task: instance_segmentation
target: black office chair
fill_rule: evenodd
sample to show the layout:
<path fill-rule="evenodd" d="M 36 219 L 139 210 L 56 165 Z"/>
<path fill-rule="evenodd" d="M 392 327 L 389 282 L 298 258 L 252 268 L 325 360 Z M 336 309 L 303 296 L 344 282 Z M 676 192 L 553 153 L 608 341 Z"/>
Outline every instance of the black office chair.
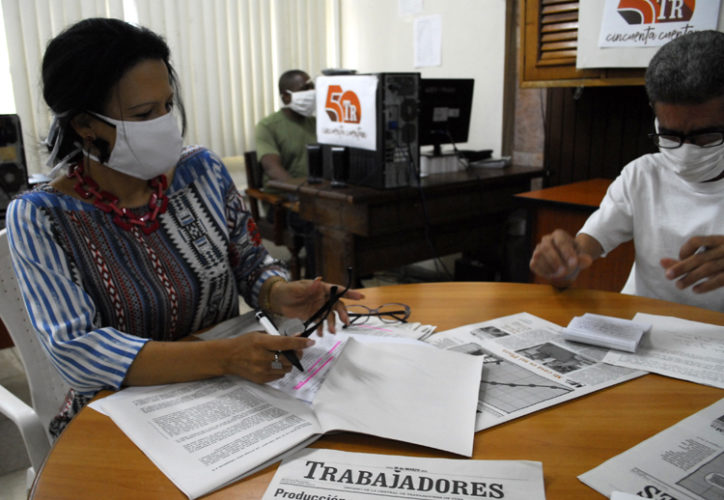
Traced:
<path fill-rule="evenodd" d="M 287 212 L 290 210 L 294 211 L 299 210 L 295 204 L 287 201 L 284 197 L 262 191 L 263 179 L 263 168 L 257 159 L 256 151 L 249 151 L 244 153 L 245 167 L 247 179 L 247 187 L 246 192 L 249 201 L 250 209 L 262 237 L 271 241 L 276 245 L 286 247 L 291 255 L 289 266 L 292 279 L 296 280 L 300 278 L 300 266 L 299 253 L 303 246 L 303 238 L 297 236 L 287 224 Z M 271 212 L 271 217 L 261 214 L 259 202 L 265 202 Z"/>

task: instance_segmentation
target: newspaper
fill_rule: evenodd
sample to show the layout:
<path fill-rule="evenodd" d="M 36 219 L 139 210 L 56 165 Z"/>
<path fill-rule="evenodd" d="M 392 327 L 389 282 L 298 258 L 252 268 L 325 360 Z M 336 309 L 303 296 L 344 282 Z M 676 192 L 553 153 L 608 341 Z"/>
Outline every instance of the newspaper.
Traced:
<path fill-rule="evenodd" d="M 483 356 L 484 370 L 479 393 L 476 432 L 522 416 L 640 376 L 646 372 L 611 365 L 601 362 L 608 349 L 566 341 L 561 336 L 562 327 L 527 313 L 520 313 L 470 325 L 436 333 L 426 341 L 441 348 Z"/>
<path fill-rule="evenodd" d="M 443 499 L 503 498 L 507 500 L 545 500 L 542 466 L 541 462 L 525 461 L 505 461 L 440 459 L 355 453 L 323 449 L 306 449 L 284 460 L 276 472 L 262 500 L 299 499 L 338 500 L 366 500 L 372 498 L 386 499 L 397 498 L 428 500 Z"/>
<path fill-rule="evenodd" d="M 611 351 L 605 356 L 604 361 L 620 366 L 650 371 L 666 376 L 708 385 L 724 389 L 724 327 L 715 325 L 672 317 L 638 313 L 633 319 L 652 324 L 652 330 L 642 341 L 636 354 L 623 353 Z"/>
<path fill-rule="evenodd" d="M 233 376 L 193 382 L 146 387 L 131 387 L 94 402 L 93 406 L 112 418 L 121 429 L 187 496 L 194 498 L 201 496 L 281 458 L 289 451 L 304 446 L 324 432 L 340 430 L 364 433 L 436 448 L 465 456 L 471 456 L 474 436 L 476 398 L 482 370 L 482 360 L 437 349 L 418 341 L 361 342 L 350 336 L 329 370 L 327 380 L 317 388 L 311 404 L 266 385 L 259 385 Z"/>
<path fill-rule="evenodd" d="M 582 482 L 604 495 L 608 496 L 615 490 L 635 494 L 639 497 L 674 500 L 724 500 L 724 398 L 648 439 L 597 467 L 579 476 Z"/>

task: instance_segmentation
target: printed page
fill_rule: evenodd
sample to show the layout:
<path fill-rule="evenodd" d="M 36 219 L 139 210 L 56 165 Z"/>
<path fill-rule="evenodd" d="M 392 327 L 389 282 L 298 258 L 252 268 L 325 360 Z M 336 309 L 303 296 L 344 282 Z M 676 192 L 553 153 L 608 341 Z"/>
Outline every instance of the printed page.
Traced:
<path fill-rule="evenodd" d="M 542 464 L 534 461 L 472 460 L 440 459 L 343 452 L 323 449 L 306 449 L 282 461 L 264 495 L 263 500 L 298 498 L 365 500 L 372 498 L 402 498 L 414 500 L 501 498 L 508 500 L 545 500 Z"/>
<path fill-rule="evenodd" d="M 462 352 L 481 358 L 485 367 L 479 389 L 476 431 L 482 430 L 556 404 L 641 376 L 644 372 L 610 365 L 601 362 L 608 349 L 566 341 L 562 338 L 560 326 L 527 313 L 520 313 L 484 322 L 468 325 L 436 334 L 426 341 L 440 348 Z"/>
<path fill-rule="evenodd" d="M 267 385 L 261 386 L 236 377 L 222 377 L 209 380 L 160 386 L 128 388 L 93 403 L 94 407 L 108 415 L 139 448 L 189 497 L 195 498 L 219 488 L 285 456 L 289 452 L 314 440 L 323 429 L 309 404 Z M 442 351 L 420 342 L 403 338 L 388 339 L 365 336 L 361 342 L 348 335 L 325 335 L 327 344 L 320 342 L 334 357 L 352 347 L 349 357 L 352 361 L 348 370 L 343 367 L 349 360 L 325 365 L 339 368 L 327 373 L 328 395 L 320 398 L 322 407 L 332 408 L 333 425 L 324 428 L 370 433 L 430 446 L 468 455 L 472 453 L 476 393 L 480 378 L 481 362 L 458 354 Z M 432 413 L 426 411 L 430 401 L 439 396 L 452 396 L 441 400 L 445 407 Z M 438 381 L 434 383 L 419 375 L 425 365 Z M 416 384 L 431 384 L 431 393 L 422 393 Z M 418 398 L 408 404 L 400 405 L 408 394 Z M 345 336 L 347 340 L 343 350 L 339 344 Z M 449 363 L 456 358 L 463 358 L 462 363 Z M 471 385 L 459 377 L 472 378 Z M 415 370 L 408 369 L 412 363 L 418 363 Z M 446 429 L 446 424 L 451 424 L 455 430 Z M 458 398 L 470 405 L 459 404 Z"/>
<path fill-rule="evenodd" d="M 341 353 L 347 340 L 353 337 L 361 342 L 370 343 L 406 343 L 423 345 L 429 348 L 429 345 L 404 336 L 397 336 L 393 334 L 398 330 L 393 326 L 388 326 L 384 335 L 378 333 L 370 334 L 368 330 L 363 330 L 361 335 L 358 328 L 339 329 L 337 334 L 327 333 L 321 337 L 314 335 L 310 337 L 315 340 L 315 345 L 304 350 L 300 362 L 304 368 L 304 372 L 294 369 L 282 378 L 267 384 L 295 398 L 311 404 L 317 392 L 326 378 L 329 371 Z"/>
<path fill-rule="evenodd" d="M 652 329 L 649 335 L 643 339 L 636 354 L 609 352 L 603 361 L 623 367 L 645 370 L 666 376 L 708 385 L 724 389 L 724 327 L 672 317 L 639 313 L 633 319 L 653 324 Z"/>
<path fill-rule="evenodd" d="M 401 343 L 363 343 L 352 337 L 348 342 L 316 396 L 313 406 L 323 431 L 346 430 L 399 440 L 444 450 L 466 456 L 472 455 L 477 397 L 482 368 L 482 359 L 458 353 L 432 348 L 428 345 Z"/>
<path fill-rule="evenodd" d="M 698 412 L 597 467 L 579 476 L 580 480 L 603 495 L 609 496 L 613 491 L 625 492 L 646 498 L 688 500 L 724 500 L 724 398 L 716 403 Z"/>
<path fill-rule="evenodd" d="M 279 393 L 273 389 L 232 377 L 223 377 L 203 381 L 157 386 L 128 388 L 98 401 L 103 410 L 159 468 L 173 482 L 189 497 L 197 498 L 251 472 L 260 466 L 278 460 L 283 453 L 317 435 L 319 430 L 315 416 L 307 405 Z"/>

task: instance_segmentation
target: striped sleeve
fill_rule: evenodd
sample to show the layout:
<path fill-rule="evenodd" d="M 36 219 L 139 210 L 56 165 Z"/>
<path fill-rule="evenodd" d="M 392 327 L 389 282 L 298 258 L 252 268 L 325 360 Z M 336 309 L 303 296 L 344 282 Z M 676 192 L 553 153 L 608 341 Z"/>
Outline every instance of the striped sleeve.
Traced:
<path fill-rule="evenodd" d="M 53 235 L 52 223 L 42 207 L 25 198 L 17 198 L 7 208 L 6 222 L 13 265 L 31 322 L 52 362 L 67 382 L 80 394 L 91 395 L 104 388 L 119 389 L 132 362 L 148 340 L 124 333 L 114 328 L 98 324 L 95 304 L 79 283 L 78 273 Z"/>
<path fill-rule="evenodd" d="M 271 256 L 263 245 L 255 221 L 246 208 L 241 194 L 238 190 L 222 162 L 217 160 L 219 168 L 217 172 L 219 182 L 222 187 L 225 209 L 225 218 L 230 240 L 230 259 L 240 294 L 248 305 L 254 308 L 259 308 L 258 298 L 263 283 L 272 276 L 280 276 L 289 280 L 288 270 L 284 264 Z"/>

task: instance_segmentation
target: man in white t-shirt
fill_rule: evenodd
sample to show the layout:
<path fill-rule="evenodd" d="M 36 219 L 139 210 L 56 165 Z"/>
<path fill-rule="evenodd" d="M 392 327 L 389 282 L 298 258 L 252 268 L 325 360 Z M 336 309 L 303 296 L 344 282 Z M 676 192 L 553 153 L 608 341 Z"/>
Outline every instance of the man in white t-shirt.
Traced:
<path fill-rule="evenodd" d="M 530 262 L 531 270 L 561 288 L 570 285 L 581 271 L 625 241 L 633 239 L 636 250 L 635 262 L 624 292 L 724 311 L 724 33 L 715 31 L 699 31 L 682 36 L 664 45 L 653 57 L 646 72 L 646 90 L 656 117 L 656 133 L 650 135 L 661 152 L 643 156 L 629 163 L 611 185 L 598 210 L 592 214 L 575 237 L 560 229 L 544 237 L 535 249 Z"/>

